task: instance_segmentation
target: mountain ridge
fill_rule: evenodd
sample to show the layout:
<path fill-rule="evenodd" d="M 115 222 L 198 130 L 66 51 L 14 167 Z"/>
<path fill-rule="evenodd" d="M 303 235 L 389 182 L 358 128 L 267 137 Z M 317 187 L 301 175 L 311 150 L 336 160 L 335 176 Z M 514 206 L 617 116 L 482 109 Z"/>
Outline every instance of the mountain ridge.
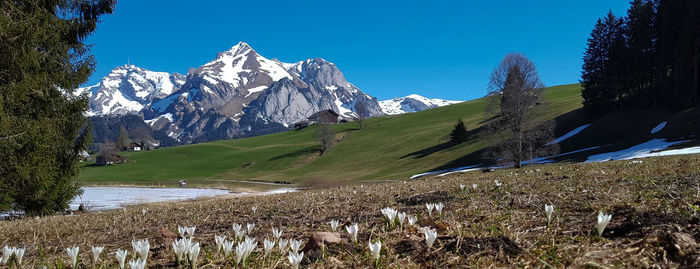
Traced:
<path fill-rule="evenodd" d="M 213 140 L 239 138 L 287 130 L 293 123 L 304 120 L 313 113 L 326 109 L 334 110 L 344 119 L 350 120 L 357 117 L 356 106 L 360 104 L 366 106 L 369 117 L 384 115 L 377 100 L 347 81 L 336 65 L 321 58 L 312 58 L 292 63 L 285 63 L 278 60 L 265 58 L 243 41 L 227 50 L 218 53 L 215 59 L 189 71 L 186 76 L 175 73 L 157 72 L 130 65 L 116 68 L 98 84 L 78 89 L 77 93 L 87 92 L 90 100 L 90 110 L 87 114 L 91 116 L 122 114 L 137 114 L 161 137 L 165 135 L 183 144 Z"/>

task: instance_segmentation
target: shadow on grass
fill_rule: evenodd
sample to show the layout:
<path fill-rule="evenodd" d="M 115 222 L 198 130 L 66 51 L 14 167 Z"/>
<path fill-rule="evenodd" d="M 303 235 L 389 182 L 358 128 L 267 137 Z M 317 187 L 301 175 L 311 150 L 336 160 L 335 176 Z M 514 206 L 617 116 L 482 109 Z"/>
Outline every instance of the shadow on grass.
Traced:
<path fill-rule="evenodd" d="M 269 159 L 268 161 L 273 161 L 288 158 L 294 158 L 299 157 L 305 155 L 316 153 L 316 154 L 320 153 L 320 149 L 319 148 L 315 146 L 305 148 L 301 149 L 291 152 L 279 155 Z"/>
<path fill-rule="evenodd" d="M 448 141 L 429 147 L 407 154 L 401 157 L 401 159 L 412 157 L 413 158 L 422 158 L 430 155 L 434 153 L 448 149 L 461 144 L 466 143 L 474 139 L 478 139 L 478 135 L 482 128 L 467 131 L 467 137 L 469 137 L 467 140 L 461 143 L 453 143 L 452 141 Z"/>
<path fill-rule="evenodd" d="M 438 171 L 468 166 L 473 165 L 482 164 L 486 164 L 482 157 L 484 152 L 487 149 L 483 149 L 473 152 L 461 157 L 453 160 L 440 166 L 434 168 L 429 171 Z"/>

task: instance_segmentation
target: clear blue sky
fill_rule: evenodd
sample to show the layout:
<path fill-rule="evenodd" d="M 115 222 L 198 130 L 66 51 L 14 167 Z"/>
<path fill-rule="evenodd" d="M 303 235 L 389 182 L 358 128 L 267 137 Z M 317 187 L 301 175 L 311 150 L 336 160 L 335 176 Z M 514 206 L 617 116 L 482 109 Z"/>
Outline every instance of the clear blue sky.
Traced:
<path fill-rule="evenodd" d="M 119 0 L 114 13 L 104 17 L 95 34 L 88 39 L 98 64 L 88 84 L 95 84 L 113 68 L 128 62 L 151 70 L 185 73 L 189 67 L 197 67 L 215 58 L 217 52 L 223 51 L 244 40 L 263 56 L 293 62 L 309 58 L 320 57 L 335 63 L 351 83 L 381 100 L 415 93 L 434 98 L 468 100 L 484 96 L 489 74 L 506 52 L 516 51 L 524 53 L 535 62 L 543 80 L 548 86 L 579 82 L 581 57 L 589 34 L 596 20 L 610 10 L 619 15 L 624 14 L 629 4 L 624 0 L 602 0 L 570 1 L 566 0 L 510 1 L 385 1 L 381 0 L 365 1 L 282 1 L 260 0 L 237 1 Z"/>

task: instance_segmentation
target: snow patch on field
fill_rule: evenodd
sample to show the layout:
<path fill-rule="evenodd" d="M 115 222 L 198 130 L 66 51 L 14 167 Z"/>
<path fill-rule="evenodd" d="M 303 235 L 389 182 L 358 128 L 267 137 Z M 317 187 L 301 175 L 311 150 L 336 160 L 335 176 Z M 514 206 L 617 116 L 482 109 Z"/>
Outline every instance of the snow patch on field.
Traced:
<path fill-rule="evenodd" d="M 692 147 L 681 149 L 676 149 L 668 150 L 657 152 L 653 152 L 639 155 L 638 158 L 654 157 L 661 156 L 680 155 L 691 154 L 695 154 L 700 153 L 700 146 L 695 146 L 697 147 Z"/>
<path fill-rule="evenodd" d="M 597 162 L 613 160 L 623 160 L 648 157 L 653 156 L 662 156 L 660 155 L 652 155 L 661 153 L 655 151 L 661 151 L 673 145 L 681 143 L 690 142 L 687 140 L 669 142 L 665 139 L 652 139 L 652 140 L 633 146 L 629 148 L 618 151 L 605 153 L 589 156 L 586 162 Z"/>
<path fill-rule="evenodd" d="M 654 134 L 660 131 L 666 126 L 667 122 L 665 121 L 664 121 L 660 123 L 652 129 L 650 133 L 653 134 Z"/>
<path fill-rule="evenodd" d="M 580 126 L 567 133 L 562 136 L 551 141 L 544 145 L 550 145 L 559 143 L 577 134 L 583 130 L 590 126 L 590 124 L 586 124 L 581 126 Z"/>

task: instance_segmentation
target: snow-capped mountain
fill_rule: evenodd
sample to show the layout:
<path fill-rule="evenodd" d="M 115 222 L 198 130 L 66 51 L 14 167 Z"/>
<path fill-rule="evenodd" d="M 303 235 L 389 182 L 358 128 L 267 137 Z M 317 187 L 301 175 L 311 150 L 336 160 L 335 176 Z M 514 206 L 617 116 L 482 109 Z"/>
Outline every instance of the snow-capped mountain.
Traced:
<path fill-rule="evenodd" d="M 132 80 L 124 79 L 122 68 L 117 68 L 99 84 L 87 90 L 94 92 L 91 97 L 91 110 L 99 111 L 103 114 L 123 112 L 139 114 L 154 131 L 183 143 L 243 137 L 286 130 L 294 123 L 305 120 L 310 115 L 321 110 L 330 109 L 347 119 L 356 117 L 355 108 L 358 103 L 366 105 L 369 116 L 384 115 L 377 100 L 346 81 L 342 73 L 335 65 L 320 58 L 309 59 L 293 63 L 286 63 L 263 57 L 243 41 L 226 51 L 219 53 L 214 60 L 188 72 L 186 78 L 175 77 L 171 93 L 155 96 L 159 91 L 165 93 L 166 89 L 149 91 L 148 95 L 132 90 L 133 84 L 116 82 Z M 112 97 L 101 99 L 95 98 L 103 88 L 108 89 L 101 96 Z M 136 99 L 140 96 L 150 96 L 150 100 Z"/>
<path fill-rule="evenodd" d="M 154 99 L 163 98 L 178 90 L 185 82 L 185 76 L 175 73 L 171 74 L 166 72 L 156 72 L 131 65 L 123 65 L 115 68 L 97 84 L 92 86 L 77 89 L 75 94 L 87 93 L 89 97 L 90 109 L 87 115 L 126 114 L 135 114 L 140 112 L 143 108 L 151 103 Z"/>
<path fill-rule="evenodd" d="M 421 111 L 428 109 L 449 105 L 459 103 L 463 101 L 454 101 L 439 99 L 433 99 L 427 98 L 416 94 L 412 94 L 404 97 L 395 98 L 388 100 L 380 101 L 379 104 L 382 110 L 385 114 L 391 115 L 414 112 Z"/>

